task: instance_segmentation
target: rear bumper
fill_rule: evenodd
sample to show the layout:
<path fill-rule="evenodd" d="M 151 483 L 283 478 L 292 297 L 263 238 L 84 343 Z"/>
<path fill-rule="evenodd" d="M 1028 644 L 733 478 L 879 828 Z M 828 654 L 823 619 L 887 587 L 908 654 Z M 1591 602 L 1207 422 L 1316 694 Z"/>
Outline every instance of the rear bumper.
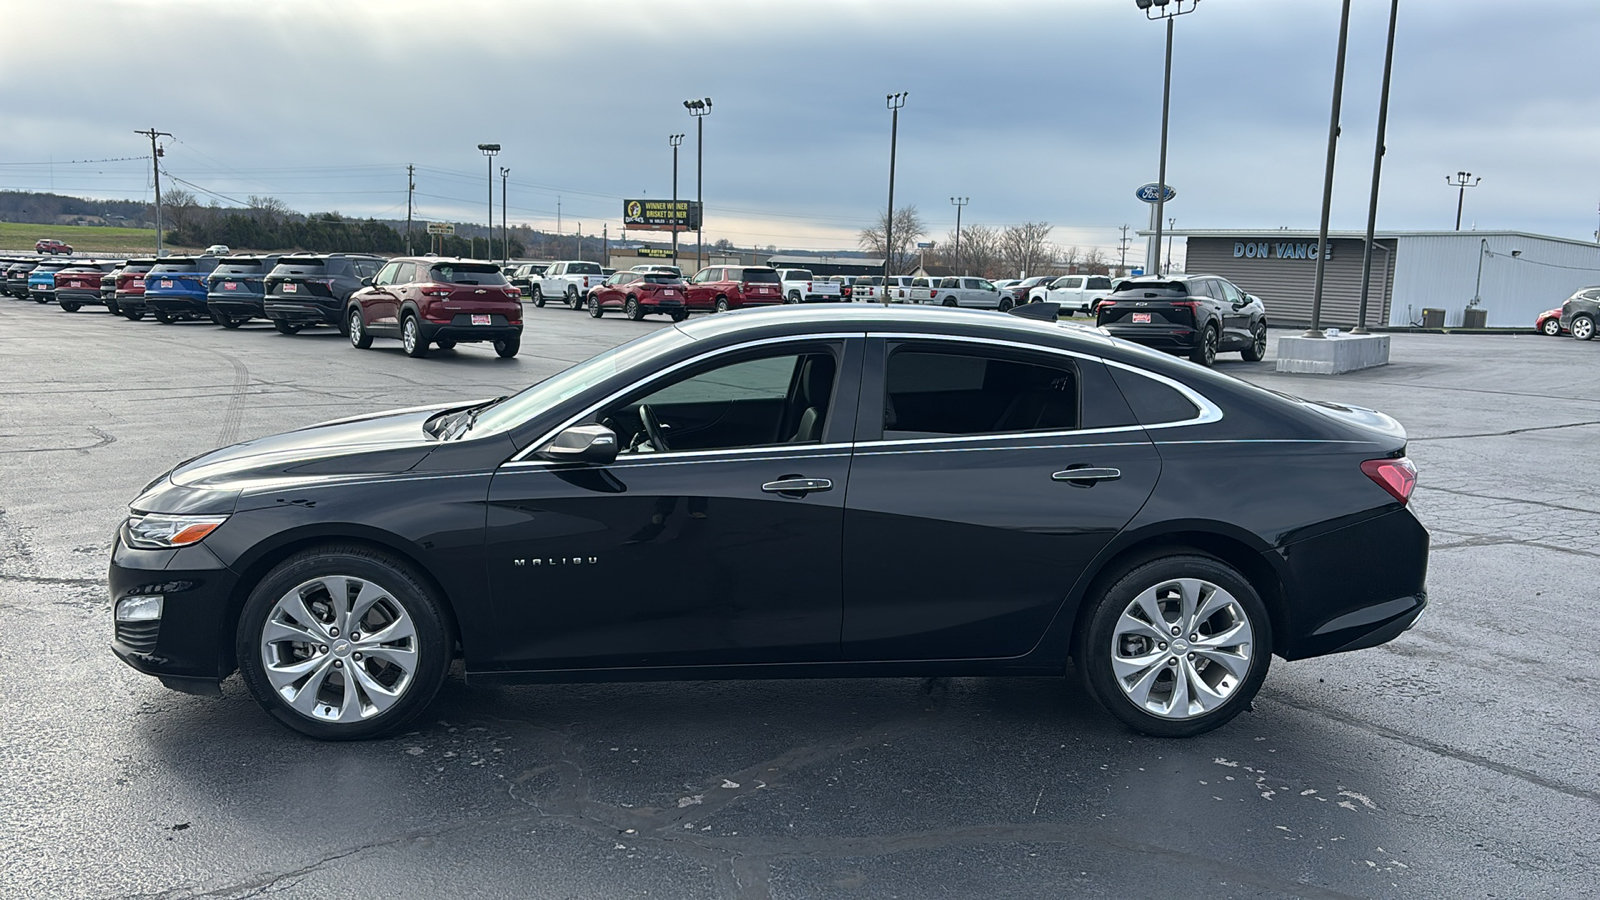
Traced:
<path fill-rule="evenodd" d="M 427 341 L 449 341 L 457 343 L 463 343 L 508 340 L 520 340 L 522 329 L 521 324 L 477 326 L 433 323 L 426 320 L 419 320 L 420 335 Z"/>
<path fill-rule="evenodd" d="M 208 309 L 215 312 L 231 316 L 249 316 L 259 318 L 265 317 L 262 295 L 242 294 L 235 292 L 222 294 L 209 294 L 206 301 Z"/>
<path fill-rule="evenodd" d="M 133 293 L 121 291 L 116 291 L 114 299 L 120 310 L 131 311 L 141 311 L 145 309 L 145 302 L 143 293 Z"/>
<path fill-rule="evenodd" d="M 340 325 L 342 318 L 342 302 L 334 298 L 319 298 L 315 300 L 308 300 L 288 302 L 269 297 L 263 299 L 263 315 L 267 318 L 287 321 L 294 324 L 319 324 Z"/>
<path fill-rule="evenodd" d="M 97 305 L 103 302 L 98 290 L 87 290 L 61 289 L 55 293 L 56 302 L 70 302 L 85 305 Z"/>
<path fill-rule="evenodd" d="M 148 292 L 144 296 L 145 305 L 153 311 L 169 315 L 186 315 L 205 316 L 209 315 L 205 296 L 152 294 Z"/>
<path fill-rule="evenodd" d="M 1188 352 L 1194 348 L 1199 332 L 1191 326 L 1158 325 L 1102 325 L 1111 336 L 1160 350 L 1171 352 Z"/>
<path fill-rule="evenodd" d="M 113 613 L 113 653 L 131 667 L 143 673 L 160 677 L 168 686 L 194 693 L 207 693 L 234 669 L 231 600 L 238 577 L 202 544 L 178 550 L 141 550 L 127 547 L 118 536 L 108 574 Z M 136 622 L 115 622 L 116 602 L 127 596 L 162 596 L 160 619 Z"/>

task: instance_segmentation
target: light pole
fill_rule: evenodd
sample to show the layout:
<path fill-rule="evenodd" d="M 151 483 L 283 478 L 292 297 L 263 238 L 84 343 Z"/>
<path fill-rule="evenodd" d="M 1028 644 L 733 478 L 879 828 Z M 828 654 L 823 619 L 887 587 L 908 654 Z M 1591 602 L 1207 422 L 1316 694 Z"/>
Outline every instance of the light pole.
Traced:
<path fill-rule="evenodd" d="M 1385 139 L 1395 34 L 1399 0 L 1392 0 L 1380 101 L 1380 108 L 1376 134 L 1368 219 L 1363 258 L 1363 269 L 1357 326 L 1352 330 L 1352 334 L 1368 334 L 1366 324 L 1373 250 L 1382 161 L 1385 153 Z"/>
<path fill-rule="evenodd" d="M 1165 179 L 1167 155 L 1174 20 L 1177 16 L 1193 12 L 1197 9 L 1199 0 L 1135 0 L 1137 7 L 1144 11 L 1148 20 L 1166 20 L 1166 45 L 1162 113 L 1160 156 L 1157 195 L 1155 210 L 1155 232 L 1147 254 L 1153 263 L 1147 269 L 1152 274 L 1160 274 L 1162 226 L 1167 188 Z"/>
<path fill-rule="evenodd" d="M 506 167 L 501 167 L 500 172 L 502 179 L 502 258 L 501 263 L 503 267 L 508 260 L 509 252 L 507 216 L 507 181 L 510 169 Z"/>
<path fill-rule="evenodd" d="M 669 143 L 672 148 L 673 162 L 672 188 L 673 192 L 673 202 L 672 207 L 674 218 L 677 214 L 678 204 L 678 164 L 679 148 L 685 136 L 684 134 L 669 135 Z M 674 268 L 679 265 L 678 256 L 678 235 L 679 227 L 675 221 L 672 227 L 672 252 Z"/>
<path fill-rule="evenodd" d="M 688 100 L 684 101 L 684 106 L 695 120 L 697 129 L 697 199 L 696 203 L 698 210 L 696 260 L 696 272 L 702 267 L 703 237 L 703 118 L 711 113 L 712 98 L 706 97 L 702 99 Z"/>
<path fill-rule="evenodd" d="M 961 219 L 963 207 L 969 203 L 970 197 L 951 197 L 950 202 L 956 206 L 957 212 L 954 253 L 954 268 L 959 275 L 962 271 L 960 267 L 960 253 Z"/>
<path fill-rule="evenodd" d="M 1448 185 L 1458 188 L 1458 207 L 1455 230 L 1460 232 L 1464 200 L 1464 193 L 1466 189 L 1476 187 L 1482 181 L 1481 176 L 1474 179 L 1472 173 L 1460 170 L 1454 177 L 1446 175 L 1446 181 Z"/>
<path fill-rule="evenodd" d="M 886 106 L 892 113 L 891 144 L 888 202 L 885 224 L 885 251 L 884 270 L 885 284 L 892 273 L 894 210 L 893 204 L 897 142 L 898 112 L 905 104 L 909 92 L 900 92 L 886 95 Z M 889 302 L 887 289 L 884 293 L 884 302 Z"/>
<path fill-rule="evenodd" d="M 1350 0 L 1343 0 L 1337 50 L 1326 162 L 1323 198 L 1313 289 L 1311 326 L 1303 336 L 1310 338 L 1322 338 L 1326 335 L 1319 329 L 1328 242 L 1328 235 L 1336 155 L 1349 24 Z"/>
<path fill-rule="evenodd" d="M 1173 237 L 1172 231 L 1175 227 L 1175 218 L 1168 216 L 1167 221 L 1168 228 L 1166 254 L 1165 260 L 1166 272 L 1170 273 L 1172 266 L 1172 259 L 1173 255 L 1172 251 Z"/>
<path fill-rule="evenodd" d="M 488 164 L 488 196 L 487 247 L 486 258 L 492 258 L 493 188 L 494 166 L 494 157 L 501 151 L 501 146 L 496 143 L 481 143 L 476 146 L 486 156 Z"/>

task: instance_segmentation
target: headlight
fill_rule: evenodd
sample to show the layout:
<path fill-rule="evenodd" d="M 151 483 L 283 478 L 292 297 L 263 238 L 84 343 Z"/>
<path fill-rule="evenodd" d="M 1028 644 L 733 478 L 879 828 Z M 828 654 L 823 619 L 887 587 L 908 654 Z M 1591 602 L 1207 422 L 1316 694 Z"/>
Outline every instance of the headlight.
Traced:
<path fill-rule="evenodd" d="M 124 538 L 130 546 L 142 549 L 166 549 L 191 545 L 201 541 L 226 520 L 227 516 L 191 516 L 135 513 L 129 517 L 124 526 Z"/>

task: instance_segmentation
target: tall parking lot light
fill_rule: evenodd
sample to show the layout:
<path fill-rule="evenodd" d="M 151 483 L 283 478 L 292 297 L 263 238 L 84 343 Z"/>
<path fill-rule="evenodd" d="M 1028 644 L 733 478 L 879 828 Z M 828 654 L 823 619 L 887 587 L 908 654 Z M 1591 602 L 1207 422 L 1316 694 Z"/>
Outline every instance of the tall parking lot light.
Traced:
<path fill-rule="evenodd" d="M 1378 203 L 1382 160 L 1385 152 L 1385 139 L 1395 34 L 1399 0 L 1392 0 L 1387 37 L 1387 43 L 1376 136 L 1367 228 L 1364 247 L 1362 280 L 1357 325 L 1352 330 L 1352 334 L 1368 334 L 1366 325 L 1376 217 Z"/>
<path fill-rule="evenodd" d="M 493 195 L 494 157 L 501 151 L 501 145 L 494 143 L 479 143 L 478 148 L 486 156 L 488 163 L 488 206 L 486 259 L 492 258 Z"/>
<path fill-rule="evenodd" d="M 676 216 L 678 197 L 678 162 L 679 148 L 685 136 L 684 134 L 669 135 L 669 143 L 672 149 L 673 161 L 672 189 L 673 193 L 673 215 Z M 674 223 L 672 229 L 672 254 L 674 267 L 679 266 L 678 253 L 678 225 Z"/>
<path fill-rule="evenodd" d="M 1320 319 L 1328 242 L 1328 236 L 1338 136 L 1347 45 L 1351 0 L 1343 0 L 1336 56 L 1335 78 L 1333 87 L 1322 207 L 1313 286 L 1311 326 L 1303 336 L 1310 338 L 1323 338 Z"/>
<path fill-rule="evenodd" d="M 510 170 L 506 167 L 501 167 L 500 172 L 502 179 L 502 267 L 507 263 L 509 254 L 508 226 L 507 221 L 507 182 Z"/>
<path fill-rule="evenodd" d="M 1135 0 L 1137 7 L 1145 12 L 1148 20 L 1166 20 L 1166 44 L 1157 199 L 1155 207 L 1155 231 L 1147 253 L 1147 273 L 1160 274 L 1162 229 L 1165 201 L 1167 190 L 1165 179 L 1166 173 L 1174 20 L 1177 16 L 1194 12 L 1201 0 Z"/>
<path fill-rule="evenodd" d="M 697 207 L 699 207 L 699 225 L 697 230 L 696 267 L 697 273 L 702 266 L 703 238 L 703 118 L 711 113 L 712 99 L 706 96 L 704 99 L 684 100 L 684 106 L 695 120 L 697 128 Z"/>
<path fill-rule="evenodd" d="M 900 92 L 886 95 L 886 106 L 892 113 L 891 144 L 887 213 L 885 223 L 885 250 L 884 273 L 886 287 L 892 273 L 894 210 L 893 203 L 897 142 L 898 112 L 905 104 L 909 92 Z M 888 302 L 888 294 L 886 290 L 883 294 L 884 302 Z"/>
<path fill-rule="evenodd" d="M 1475 180 L 1472 173 L 1465 171 L 1459 171 L 1454 177 L 1446 175 L 1446 181 L 1448 185 L 1458 188 L 1458 208 L 1455 226 L 1455 231 L 1460 231 L 1464 201 L 1464 193 L 1466 189 L 1476 187 L 1482 180 L 1480 175 Z"/>

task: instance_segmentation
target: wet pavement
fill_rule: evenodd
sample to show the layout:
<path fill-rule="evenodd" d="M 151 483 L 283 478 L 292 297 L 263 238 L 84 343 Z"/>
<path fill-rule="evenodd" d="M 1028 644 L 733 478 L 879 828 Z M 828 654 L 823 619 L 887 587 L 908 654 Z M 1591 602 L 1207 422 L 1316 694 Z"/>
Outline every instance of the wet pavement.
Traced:
<path fill-rule="evenodd" d="M 1267 897 L 1578 897 L 1600 893 L 1600 660 L 1593 636 L 1600 504 L 1583 472 L 1600 427 L 1600 345 L 1543 337 L 1395 335 L 1392 366 L 1335 378 L 1284 376 L 1229 355 L 1218 368 L 1274 389 L 1384 409 L 1407 425 L 1422 479 L 1413 504 L 1434 535 L 1429 610 L 1415 629 L 1380 649 L 1274 666 L 1253 709 L 1219 732 L 1187 741 L 1150 740 L 1127 732 L 1069 680 L 984 678 L 767 681 L 481 687 L 452 678 L 410 734 L 359 744 L 318 744 L 276 725 L 232 678 L 219 699 L 177 695 L 112 658 L 104 572 L 110 538 L 131 496 L 175 462 L 225 443 L 369 410 L 507 393 L 660 323 L 634 323 L 549 308 L 531 311 L 522 356 L 508 362 L 469 344 L 418 362 L 389 340 L 358 352 L 330 330 L 287 338 L 258 323 L 232 333 L 204 324 L 133 323 L 92 310 L 77 313 L 0 299 L 0 851 L 0 897 L 74 896 L 915 898 L 1112 896 Z"/>

